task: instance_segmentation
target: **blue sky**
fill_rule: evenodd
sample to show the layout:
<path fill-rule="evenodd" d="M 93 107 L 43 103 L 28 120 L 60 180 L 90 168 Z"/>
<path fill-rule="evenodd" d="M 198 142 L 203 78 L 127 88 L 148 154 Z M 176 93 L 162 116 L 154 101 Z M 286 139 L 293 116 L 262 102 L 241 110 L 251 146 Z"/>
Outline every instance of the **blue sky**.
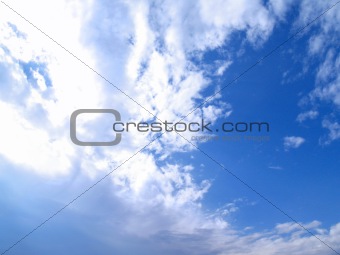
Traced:
<path fill-rule="evenodd" d="M 0 251 L 4 254 L 183 254 L 266 254 L 340 254 L 340 189 L 340 143 L 340 74 L 339 36 L 340 6 L 336 5 L 305 30 L 195 111 L 196 107 L 214 94 L 305 25 L 333 5 L 337 1 L 285 1 L 281 0 L 255 1 L 143 1 L 53 1 L 48 3 L 38 0 L 31 2 L 15 0 L 0 4 L 0 113 L 2 117 L 0 131 Z M 69 117 L 76 109 L 117 109 L 125 122 L 134 122 L 162 120 L 177 121 L 189 113 L 185 121 L 200 121 L 201 117 L 220 131 L 215 133 L 220 141 L 193 141 L 192 137 L 210 135 L 206 133 L 166 133 L 144 150 L 139 151 L 159 134 L 132 131 L 122 134 L 122 142 L 112 147 L 84 147 L 73 144 L 69 136 Z M 106 139 L 112 136 L 112 119 L 104 115 L 84 117 L 77 127 L 81 139 Z M 220 129 L 223 122 L 268 122 L 271 131 L 262 133 L 238 132 L 223 134 Z M 112 173 L 16 245 L 11 246 L 111 171 Z M 250 135 L 258 139 L 266 137 L 265 141 L 245 141 L 244 137 Z M 242 141 L 222 141 L 224 135 Z M 13 10 L 21 14 L 26 20 L 19 17 Z M 271 201 L 265 201 L 259 194 Z M 27 20 L 40 29 L 34 28 Z"/>

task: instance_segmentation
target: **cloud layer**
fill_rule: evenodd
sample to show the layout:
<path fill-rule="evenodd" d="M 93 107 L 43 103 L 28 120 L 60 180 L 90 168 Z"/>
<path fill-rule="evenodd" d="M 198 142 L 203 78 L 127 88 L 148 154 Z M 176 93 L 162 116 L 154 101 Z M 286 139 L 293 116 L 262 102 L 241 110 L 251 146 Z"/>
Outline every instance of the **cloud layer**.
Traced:
<path fill-rule="evenodd" d="M 4 161 L 14 169 L 52 180 L 61 181 L 81 175 L 94 181 L 124 163 L 109 179 L 115 194 L 107 199 L 120 202 L 121 208 L 112 211 L 112 215 L 121 214 L 123 224 L 117 229 L 112 228 L 113 236 L 124 233 L 122 242 L 128 243 L 138 237 L 147 243 L 141 248 L 148 252 L 150 242 L 165 254 L 278 254 L 330 254 L 329 249 L 314 237 L 308 235 L 293 223 L 283 223 L 266 232 L 234 231 L 223 215 L 208 213 L 203 209 L 202 200 L 212 184 L 209 180 L 195 181 L 193 166 L 172 162 L 171 157 L 176 152 L 189 152 L 195 149 L 182 138 L 173 133 L 165 135 L 127 162 L 126 160 L 148 143 L 156 135 L 131 133 L 125 136 L 118 148 L 84 148 L 73 145 L 69 139 L 69 116 L 74 110 L 84 108 L 118 108 L 125 121 L 150 121 L 155 119 L 175 121 L 190 113 L 209 91 L 215 91 L 218 87 L 209 76 L 222 76 L 224 72 L 233 62 L 232 58 L 220 59 L 209 67 L 201 65 L 206 52 L 227 46 L 233 33 L 243 33 L 245 42 L 255 48 L 260 47 L 269 37 L 278 21 L 283 21 L 292 1 L 270 1 L 266 4 L 259 0 L 253 1 L 161 1 L 54 1 L 53 4 L 36 0 L 28 2 L 12 1 L 10 5 L 75 55 L 77 59 L 43 35 L 7 8 L 1 5 L 0 61 L 1 80 L 0 110 L 2 125 L 0 153 Z M 231 113 L 231 106 L 216 97 L 207 104 L 187 117 L 190 121 L 198 120 L 202 113 L 213 122 Z M 326 230 L 317 222 L 312 222 L 306 226 L 321 239 L 335 247 L 340 237 L 340 225 L 335 225 Z M 338 77 L 333 77 L 326 87 L 317 87 L 311 94 L 311 98 L 329 100 L 338 105 Z M 318 54 L 322 49 L 318 45 L 326 38 L 330 29 L 336 29 L 337 13 L 327 19 L 319 36 L 310 41 L 310 54 Z M 338 63 L 337 52 L 331 46 L 316 78 L 323 83 Z M 305 140 L 301 137 L 284 137 L 284 145 L 287 150 L 301 146 Z M 301 22 L 309 19 L 313 13 L 304 0 L 302 6 Z M 326 128 L 334 130 L 329 139 L 338 139 L 336 123 L 324 122 Z M 309 112 L 297 118 L 301 122 L 316 115 Z M 95 118 L 94 130 L 101 127 L 106 122 Z M 110 222 L 113 218 L 106 216 L 99 223 Z M 30 6 L 39 6 L 43 11 L 35 9 Z M 183 133 L 183 137 L 189 137 L 189 133 Z M 129 97 L 122 94 L 119 90 L 124 91 Z"/>

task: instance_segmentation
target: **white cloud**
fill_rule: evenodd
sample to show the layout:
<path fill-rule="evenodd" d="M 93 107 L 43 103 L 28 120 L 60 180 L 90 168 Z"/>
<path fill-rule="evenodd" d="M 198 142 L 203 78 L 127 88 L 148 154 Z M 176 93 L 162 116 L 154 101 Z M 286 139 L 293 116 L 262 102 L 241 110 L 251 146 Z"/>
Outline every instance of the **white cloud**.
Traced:
<path fill-rule="evenodd" d="M 296 120 L 301 123 L 301 122 L 305 122 L 303 121 L 310 119 L 314 119 L 319 115 L 318 111 L 311 110 L 306 112 L 301 113 L 298 115 Z"/>
<path fill-rule="evenodd" d="M 285 234 L 300 231 L 302 235 L 304 231 L 299 224 L 292 222 L 286 222 L 288 223 L 278 224 L 277 224 L 275 228 L 279 234 Z M 308 229 L 315 228 L 321 226 L 321 222 L 315 221 L 312 222 L 303 226 Z"/>
<path fill-rule="evenodd" d="M 329 132 L 326 138 L 322 138 L 321 141 L 321 143 L 325 144 L 329 144 L 333 141 L 340 139 L 340 124 L 337 122 L 332 122 L 326 119 L 324 121 L 323 119 L 322 126 L 327 129 L 328 129 Z"/>
<path fill-rule="evenodd" d="M 261 254 L 270 255 L 279 254 L 283 251 L 290 254 L 299 255 L 309 254 L 314 255 L 328 255 L 334 253 L 329 248 L 313 236 L 306 235 L 304 231 L 294 223 L 286 222 L 288 223 L 278 224 L 276 228 L 266 232 L 255 232 L 251 229 L 251 234 L 243 235 L 245 234 L 229 229 L 225 229 L 222 224 L 220 230 L 216 227 L 212 228 L 208 225 L 196 228 L 194 232 L 181 234 L 170 231 L 159 233 L 150 238 L 142 239 L 146 245 L 141 250 L 148 250 L 147 246 L 149 245 L 150 240 L 155 240 L 152 247 L 165 254 L 199 254 L 213 254 L 224 255 L 228 254 L 247 255 L 256 255 Z M 340 225 L 335 225 L 328 229 L 321 228 L 320 222 L 314 221 L 305 225 L 321 239 L 334 249 L 340 248 L 337 241 L 340 236 Z M 183 222 L 184 229 L 187 224 L 194 225 L 197 223 L 197 219 L 192 219 L 188 222 Z M 141 226 L 141 222 L 134 222 L 137 226 Z M 219 224 L 220 220 L 216 220 L 214 224 Z M 142 222 L 148 222 L 147 218 Z"/>
<path fill-rule="evenodd" d="M 295 2 L 292 0 L 270 0 L 269 3 L 270 9 L 271 7 L 274 13 L 280 20 L 284 20 L 287 13 L 289 9 L 292 5 Z"/>
<path fill-rule="evenodd" d="M 108 63 L 100 72 L 107 73 L 110 80 L 124 84 L 125 91 L 162 120 L 175 121 L 191 111 L 202 98 L 202 93 L 208 86 L 212 86 L 211 81 L 204 76 L 205 71 L 191 59 L 199 58 L 204 51 L 218 47 L 227 41 L 230 34 L 237 31 L 246 31 L 250 42 L 255 45 L 261 44 L 271 33 L 275 20 L 259 0 L 252 3 L 240 2 L 236 4 L 232 1 L 217 3 L 191 1 L 176 3 L 165 1 L 157 8 L 151 7 L 147 0 L 137 4 L 111 3 L 109 9 L 106 2 L 96 2 L 93 7 L 96 11 L 86 27 L 87 41 L 96 41 L 97 43 L 93 48 L 94 52 L 100 58 L 99 63 Z M 161 137 L 155 144 L 156 151 L 165 155 L 177 150 L 184 151 L 193 149 L 185 140 L 174 134 L 168 134 Z M 206 104 L 203 110 L 211 120 L 216 120 L 219 114 L 227 112 L 226 116 L 231 113 L 228 105 L 217 102 L 218 97 L 214 97 L 210 103 Z M 150 114 L 128 100 L 124 100 L 124 104 L 119 107 L 126 109 L 126 114 L 133 120 L 148 120 L 153 118 Z M 113 22 L 114 26 L 113 33 L 107 33 L 107 20 L 115 19 L 118 14 L 112 10 L 120 9 L 124 16 L 123 24 Z M 200 117 L 200 111 L 196 111 L 187 117 L 187 121 L 197 121 Z M 217 68 L 217 73 L 222 73 L 232 61 L 229 60 Z M 103 50 L 107 48 L 107 41 L 111 41 L 109 54 L 102 54 Z M 115 51 L 119 47 L 119 59 L 112 60 L 112 55 L 116 56 Z M 182 133 L 186 138 L 190 139 L 190 134 Z M 227 19 L 226 12 L 230 14 Z M 144 139 L 140 139 L 142 145 Z M 125 26 L 130 23 L 130 27 Z"/>
<path fill-rule="evenodd" d="M 283 167 L 279 166 L 269 166 L 268 168 L 275 170 L 283 170 Z"/>
<path fill-rule="evenodd" d="M 232 63 L 232 61 L 225 61 L 221 63 L 219 63 L 219 68 L 218 66 L 216 73 L 214 73 L 218 76 L 222 76 L 226 70 Z"/>
<path fill-rule="evenodd" d="M 162 120 L 174 121 L 191 111 L 199 100 L 203 100 L 203 90 L 213 85 L 193 59 L 199 59 L 205 51 L 217 48 L 227 43 L 232 33 L 242 31 L 246 33 L 248 41 L 253 46 L 260 46 L 271 33 L 277 17 L 284 17 L 285 6 L 272 3 L 275 10 L 275 15 L 260 1 L 165 1 L 152 4 L 147 1 L 134 2 L 118 1 L 35 1 L 10 1 L 13 7 L 72 52 L 98 71 Z M 124 136 L 121 144 L 113 148 L 80 148 L 70 143 L 68 135 L 69 115 L 77 108 L 114 108 L 119 110 L 124 118 L 139 121 L 153 120 L 152 116 L 101 79 L 94 73 L 2 5 L 0 12 L 2 18 L 0 38 L 2 43 L 1 60 L 3 92 L 0 96 L 1 113 L 5 116 L 5 131 L 1 135 L 0 153 L 15 166 L 43 175 L 48 175 L 56 178 L 60 175 L 75 174 L 81 170 L 94 180 L 126 160 L 148 142 L 152 135 L 143 135 L 132 132 Z M 220 216 L 207 215 L 202 208 L 202 199 L 212 184 L 207 180 L 198 182 L 193 179 L 191 166 L 168 163 L 166 156 L 173 152 L 188 151 L 194 149 L 174 133 L 165 135 L 150 148 L 129 161 L 111 176 L 116 200 L 125 205 L 126 213 L 120 219 L 123 223 L 121 229 L 114 228 L 110 231 L 124 232 L 150 240 L 165 235 L 166 242 L 161 245 L 167 249 L 174 247 L 188 254 L 247 254 L 274 254 L 284 250 L 292 254 L 321 254 L 326 250 L 323 246 L 318 249 L 319 241 L 299 234 L 286 239 L 274 233 L 257 233 L 247 236 L 243 236 L 230 229 L 227 221 Z M 204 114 L 213 121 L 222 116 L 228 116 L 231 112 L 231 105 L 220 103 L 217 97 L 203 108 Z M 28 64 L 33 63 L 46 67 L 48 77 L 38 68 L 32 69 L 34 82 L 29 80 L 21 63 Z M 339 225 L 320 236 L 334 246 L 339 238 Z M 287 137 L 287 147 L 298 148 L 305 140 L 300 137 Z M 222 215 L 237 211 L 237 205 L 231 204 L 226 207 Z M 196 110 L 187 120 L 197 120 L 202 112 Z M 216 73 L 221 74 L 228 67 L 225 62 Z M 20 32 L 14 30 L 8 22 L 15 24 Z M 51 80 L 52 86 L 47 86 L 47 77 Z M 13 131 L 13 137 L 6 136 Z"/>
<path fill-rule="evenodd" d="M 328 80 L 333 79 L 336 74 L 336 70 L 338 70 L 340 63 L 339 56 L 336 56 L 336 51 L 335 53 L 333 49 L 330 49 L 327 53 L 324 62 L 320 65 L 316 78 L 319 83 L 330 81 Z"/>
<path fill-rule="evenodd" d="M 24 169 L 28 168 L 36 173 L 49 176 L 65 175 L 76 169 L 78 164 L 76 159 L 79 155 L 74 145 L 70 143 L 69 134 L 69 117 L 72 111 L 78 108 L 100 108 L 102 97 L 102 91 L 97 84 L 93 73 L 84 70 L 84 66 L 77 64 L 73 57 L 58 47 L 30 25 L 1 4 L 0 12 L 3 18 L 0 24 L 1 34 L 0 68 L 5 75 L 1 77 L 2 83 L 2 92 L 0 97 L 4 119 L 4 128 L 6 132 L 2 132 L 1 153 L 9 160 Z M 89 55 L 77 39 L 79 35 L 80 27 L 79 21 L 61 2 L 48 4 L 44 2 L 40 6 L 39 1 L 34 3 L 47 11 L 37 15 L 31 7 L 24 10 L 32 10 L 25 14 L 33 23 L 42 24 L 42 28 L 57 40 L 61 37 L 65 46 L 86 59 L 88 64 L 94 64 Z M 20 12 L 25 4 L 17 6 L 18 1 L 14 1 L 10 4 Z M 55 16 L 63 18 L 61 23 L 56 19 L 49 19 Z M 54 29 L 62 26 L 63 30 Z M 47 85 L 47 79 L 52 83 Z"/>
<path fill-rule="evenodd" d="M 312 56 L 313 55 L 317 54 L 323 51 L 323 46 L 325 42 L 324 41 L 325 39 L 323 35 L 315 35 L 317 36 L 312 36 L 309 41 L 309 52 Z"/>
<path fill-rule="evenodd" d="M 68 173 L 72 165 L 72 158 L 74 151 L 68 139 L 62 138 L 54 139 L 51 130 L 48 132 L 41 129 L 36 129 L 32 123 L 26 121 L 22 114 L 18 113 L 17 108 L 12 105 L 7 104 L 0 101 L 0 113 L 2 121 L 1 126 L 0 139 L 1 143 L 0 148 L 0 153 L 15 164 L 21 165 L 23 169 L 27 168 L 42 175 L 53 176 L 60 174 L 64 175 Z"/>
<path fill-rule="evenodd" d="M 329 82 L 324 86 L 320 86 L 315 89 L 310 94 L 310 98 L 311 96 L 312 100 L 319 99 L 323 101 L 330 102 L 332 102 L 335 106 L 339 108 L 340 106 L 340 76 L 334 80 L 330 82 Z"/>
<path fill-rule="evenodd" d="M 285 150 L 294 149 L 299 148 L 305 141 L 305 139 L 301 137 L 294 136 L 290 136 L 288 137 L 284 137 L 284 146 Z"/>
<path fill-rule="evenodd" d="M 250 41 L 257 44 L 267 39 L 273 28 L 275 20 L 269 13 L 267 9 L 262 5 L 261 1 L 252 1 L 251 3 L 248 1 L 224 1 L 218 0 L 216 1 L 200 1 L 200 14 L 204 25 L 208 26 L 210 32 L 205 31 L 207 40 L 203 40 L 208 43 L 210 47 L 215 47 L 222 43 L 227 35 L 228 35 L 234 30 L 247 30 L 247 36 Z M 246 29 L 247 25 L 249 29 Z"/>

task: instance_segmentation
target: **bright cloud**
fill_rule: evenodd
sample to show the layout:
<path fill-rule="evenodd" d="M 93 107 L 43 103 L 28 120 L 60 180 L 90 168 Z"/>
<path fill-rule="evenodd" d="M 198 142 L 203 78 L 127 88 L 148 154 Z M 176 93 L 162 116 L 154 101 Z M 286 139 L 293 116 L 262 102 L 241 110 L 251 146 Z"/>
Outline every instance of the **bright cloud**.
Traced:
<path fill-rule="evenodd" d="M 316 111 L 311 110 L 306 112 L 301 113 L 298 115 L 296 120 L 301 123 L 301 122 L 305 122 L 303 121 L 310 119 L 315 119 L 318 115 L 319 113 Z"/>
<path fill-rule="evenodd" d="M 328 248 L 321 245 L 315 237 L 306 236 L 295 224 L 284 223 L 269 232 L 241 233 L 232 229 L 224 217 L 239 210 L 235 203 L 229 203 L 216 211 L 220 213 L 207 213 L 203 207 L 203 200 L 213 182 L 205 179 L 200 181 L 195 180 L 192 165 L 172 162 L 171 158 L 175 152 L 190 152 L 195 148 L 175 133 L 166 134 L 130 160 L 130 157 L 158 135 L 132 132 L 126 134 L 118 148 L 87 148 L 74 146 L 69 139 L 69 117 L 74 110 L 85 108 L 113 108 L 119 110 L 124 120 L 137 122 L 142 121 L 161 120 L 176 121 L 192 112 L 186 120 L 197 121 L 203 115 L 210 121 L 215 122 L 232 114 L 232 106 L 217 96 L 198 110 L 194 108 L 214 91 L 219 88 L 206 73 L 207 65 L 200 65 L 205 53 L 228 44 L 233 33 L 244 33 L 246 43 L 257 49 L 269 38 L 277 21 L 284 19 L 291 2 L 271 1 L 266 5 L 261 1 L 168 1 L 52 1 L 17 1 L 8 3 L 16 10 L 70 51 L 65 51 L 4 6 L 0 8 L 1 22 L 0 67 L 1 77 L 0 114 L 4 122 L 0 136 L 0 153 L 13 168 L 58 180 L 65 176 L 78 176 L 79 170 L 93 180 L 121 165 L 110 178 L 115 200 L 122 204 L 122 208 L 116 210 L 120 212 L 122 226 L 110 230 L 116 234 L 121 232 L 146 240 L 164 240 L 159 247 L 167 252 L 174 248 L 181 254 L 214 254 L 277 254 L 283 250 L 291 254 L 327 254 Z M 313 222 L 309 226 L 324 240 L 335 247 L 340 237 L 339 225 L 334 225 L 328 230 Z M 318 79 L 324 82 L 332 71 L 331 66 L 338 61 L 337 53 L 330 49 L 328 58 L 320 68 Z M 222 76 L 234 61 L 228 58 L 214 61 L 210 70 L 216 68 L 211 74 Z M 319 98 L 327 98 L 337 104 L 338 95 L 337 84 L 334 80 L 325 90 L 319 91 Z M 299 148 L 306 140 L 301 137 L 292 136 L 283 138 L 285 150 Z M 298 121 L 315 118 L 317 113 L 311 111 L 298 116 Z M 335 123 L 324 123 L 331 132 L 330 139 L 337 139 Z M 310 51 L 314 54 L 320 50 L 318 39 L 310 42 Z M 100 120 L 95 118 L 94 130 L 100 130 Z M 111 222 L 112 218 L 108 217 L 99 222 Z M 191 134 L 184 132 L 183 136 L 189 140 Z M 119 90 L 124 91 L 129 97 L 124 96 Z"/>
<path fill-rule="evenodd" d="M 294 149 L 299 148 L 305 141 L 305 139 L 301 137 L 294 136 L 290 136 L 288 137 L 284 137 L 284 146 L 285 150 Z"/>
<path fill-rule="evenodd" d="M 325 138 L 321 139 L 321 142 L 325 144 L 329 144 L 333 141 L 339 139 L 340 139 L 340 124 L 337 122 L 332 122 L 329 120 L 325 119 L 324 121 L 323 119 L 322 126 L 327 129 L 328 129 L 329 133 L 328 132 L 327 138 Z"/>

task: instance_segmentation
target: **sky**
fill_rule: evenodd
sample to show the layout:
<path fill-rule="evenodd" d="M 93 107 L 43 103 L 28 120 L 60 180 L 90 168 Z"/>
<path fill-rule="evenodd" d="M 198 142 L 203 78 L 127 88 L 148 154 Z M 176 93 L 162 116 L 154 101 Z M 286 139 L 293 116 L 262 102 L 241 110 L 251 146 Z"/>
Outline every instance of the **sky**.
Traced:
<path fill-rule="evenodd" d="M 3 0 L 0 6 L 0 254 L 102 254 L 257 255 L 327 255 L 340 254 L 340 59 L 339 42 L 340 4 L 332 0 L 258 0 L 250 1 L 215 0 L 181 1 L 75 0 L 41 1 Z M 134 128 L 120 133 L 122 140 L 114 146 L 80 146 L 72 142 L 70 135 L 70 117 L 77 109 L 113 109 L 119 112 L 121 122 L 148 123 L 161 122 L 210 123 L 211 130 L 195 132 L 139 132 Z M 111 126 L 118 121 L 114 115 L 85 113 L 77 116 L 77 138 L 82 141 L 109 141 L 117 137 Z M 268 129 L 254 130 L 250 130 L 251 123 L 268 123 Z"/>

